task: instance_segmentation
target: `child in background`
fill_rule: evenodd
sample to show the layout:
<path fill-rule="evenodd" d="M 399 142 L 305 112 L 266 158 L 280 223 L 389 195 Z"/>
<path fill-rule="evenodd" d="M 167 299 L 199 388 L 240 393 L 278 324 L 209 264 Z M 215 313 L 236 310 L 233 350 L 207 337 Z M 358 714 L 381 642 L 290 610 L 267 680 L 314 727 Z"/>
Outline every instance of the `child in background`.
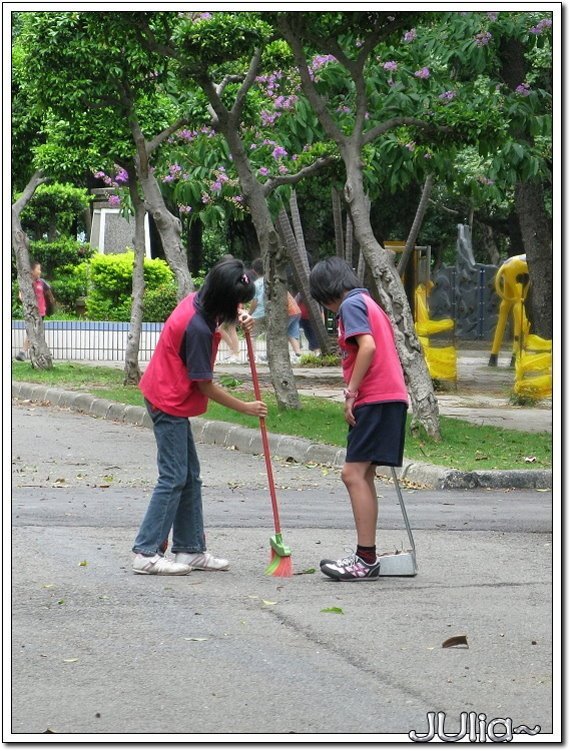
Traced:
<path fill-rule="evenodd" d="M 165 323 L 154 353 L 139 384 L 152 422 L 157 448 L 158 480 L 133 547 L 134 556 L 133 569 L 137 574 L 185 575 L 194 568 L 207 571 L 228 570 L 229 561 L 215 557 L 206 550 L 202 508 L 200 466 L 188 418 L 205 413 L 209 399 L 242 413 L 257 417 L 266 417 L 267 406 L 261 401 L 244 402 L 213 383 L 213 368 L 220 339 L 219 324 L 239 320 L 249 330 L 253 324 L 251 316 L 239 312 L 239 306 L 253 299 L 254 287 L 240 260 L 223 260 L 212 268 L 199 292 L 190 294 L 180 302 Z M 172 548 L 176 560 L 169 559 L 162 553 L 172 527 Z"/>
<path fill-rule="evenodd" d="M 301 311 L 295 299 L 290 292 L 287 292 L 287 308 L 288 322 L 287 331 L 288 341 L 293 351 L 291 358 L 291 363 L 297 363 L 301 356 L 301 351 L 299 338 L 300 336 L 300 325 Z"/>
<path fill-rule="evenodd" d="M 338 560 L 324 559 L 320 564 L 322 573 L 338 581 L 359 581 L 379 578 L 379 567 L 376 551 L 378 504 L 375 486 L 376 466 L 402 466 L 408 398 L 402 369 L 396 348 L 392 325 L 387 315 L 363 288 L 348 263 L 338 257 L 331 257 L 316 264 L 310 275 L 311 295 L 322 305 L 337 314 L 338 339 L 343 358 L 342 366 L 345 388 L 344 416 L 349 426 L 346 457 L 341 476 L 350 496 L 357 535 L 356 552 Z"/>
<path fill-rule="evenodd" d="M 54 300 L 50 285 L 41 277 L 42 271 L 41 265 L 39 261 L 32 261 L 30 264 L 30 269 L 33 287 L 40 317 L 42 318 L 53 313 L 54 304 Z M 30 348 L 30 344 L 28 336 L 26 334 L 22 348 L 16 356 L 15 359 L 19 361 L 24 361 Z M 22 300 L 22 294 L 20 290 L 19 295 L 20 300 Z"/>

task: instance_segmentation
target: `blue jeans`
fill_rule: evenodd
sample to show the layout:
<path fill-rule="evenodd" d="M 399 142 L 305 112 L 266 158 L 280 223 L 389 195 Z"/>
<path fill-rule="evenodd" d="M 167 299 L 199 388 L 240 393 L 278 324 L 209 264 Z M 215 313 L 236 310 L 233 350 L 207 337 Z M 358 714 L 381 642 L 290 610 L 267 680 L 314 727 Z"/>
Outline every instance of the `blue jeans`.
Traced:
<path fill-rule="evenodd" d="M 172 416 L 152 407 L 147 401 L 147 409 L 153 422 L 153 430 L 157 446 L 158 479 L 147 510 L 134 543 L 133 552 L 148 555 L 156 555 L 172 529 L 173 531 L 172 552 L 198 553 L 206 550 L 203 520 L 200 466 L 188 418 Z"/>

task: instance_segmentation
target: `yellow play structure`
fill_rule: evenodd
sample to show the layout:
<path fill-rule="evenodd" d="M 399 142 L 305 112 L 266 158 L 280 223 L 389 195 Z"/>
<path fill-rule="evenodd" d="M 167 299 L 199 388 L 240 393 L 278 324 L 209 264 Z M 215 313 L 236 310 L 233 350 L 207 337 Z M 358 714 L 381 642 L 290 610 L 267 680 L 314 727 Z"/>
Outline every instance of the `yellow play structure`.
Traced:
<path fill-rule="evenodd" d="M 515 365 L 515 381 L 514 390 L 517 395 L 540 399 L 552 395 L 552 341 L 530 334 L 530 324 L 527 317 L 524 304 L 528 292 L 529 282 L 528 267 L 525 254 L 511 257 L 502 264 L 495 277 L 495 289 L 501 300 L 498 319 L 493 341 L 489 365 L 496 366 L 508 317 L 512 314 L 513 332 L 513 349 L 511 362 Z"/>
<path fill-rule="evenodd" d="M 438 346 L 432 338 L 437 335 L 448 334 L 448 338 L 453 335 L 455 325 L 453 319 L 449 318 L 437 320 L 430 319 L 428 301 L 428 294 L 434 285 L 431 280 L 426 283 L 420 283 L 415 289 L 415 328 L 424 353 L 428 370 L 432 379 L 457 382 L 457 354 L 455 345 Z"/>

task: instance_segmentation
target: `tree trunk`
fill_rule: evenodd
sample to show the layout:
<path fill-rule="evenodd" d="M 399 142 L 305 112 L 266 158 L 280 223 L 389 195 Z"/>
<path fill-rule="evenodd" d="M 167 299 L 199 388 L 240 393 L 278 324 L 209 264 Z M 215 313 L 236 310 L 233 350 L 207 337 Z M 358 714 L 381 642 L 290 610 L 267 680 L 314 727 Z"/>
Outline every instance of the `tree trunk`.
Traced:
<path fill-rule="evenodd" d="M 345 252 L 345 257 L 348 264 L 353 267 L 354 236 L 354 231 L 351 218 L 349 213 L 347 211 L 346 222 L 346 229 Z"/>
<path fill-rule="evenodd" d="M 175 276 L 178 287 L 178 299 L 180 300 L 192 292 L 194 288 L 188 265 L 187 254 L 181 239 L 181 221 L 169 211 L 166 205 L 157 181 L 152 172 L 140 168 L 140 161 L 137 157 L 137 171 L 144 198 L 145 209 L 151 213 L 160 236 L 166 259 Z"/>
<path fill-rule="evenodd" d="M 143 201 L 139 195 L 137 185 L 137 181 L 133 170 L 129 170 L 129 191 L 134 210 L 135 229 L 134 238 L 134 258 L 132 288 L 132 300 L 130 326 L 125 353 L 124 384 L 139 384 L 141 373 L 138 360 L 143 314 L 143 297 L 145 288 L 144 275 L 145 241 L 145 231 L 144 222 L 146 213 Z"/>
<path fill-rule="evenodd" d="M 532 293 L 532 319 L 533 333 L 545 339 L 552 339 L 553 331 L 553 311 L 552 302 L 553 276 L 552 259 L 553 255 L 551 222 L 545 210 L 542 183 L 536 182 L 517 183 L 515 187 L 515 201 L 520 223 L 528 267 Z"/>
<path fill-rule="evenodd" d="M 397 348 L 407 382 L 414 415 L 430 437 L 436 440 L 441 440 L 438 405 L 434 393 L 433 386 L 415 330 L 411 310 L 400 278 L 388 254 L 377 242 L 373 233 L 367 208 L 359 156 L 357 149 L 351 150 L 346 147 L 342 151 L 348 178 L 345 185 L 345 199 L 350 211 L 354 227 L 355 235 L 375 283 L 377 295 L 382 307 L 392 321 Z"/>
<path fill-rule="evenodd" d="M 277 223 L 284 245 L 288 252 L 297 285 L 303 297 L 309 312 L 309 317 L 319 344 L 322 354 L 329 354 L 331 350 L 330 340 L 322 318 L 320 307 L 310 295 L 308 262 L 305 255 L 304 262 L 295 236 L 284 207 L 278 215 Z"/>
<path fill-rule="evenodd" d="M 278 405 L 282 409 L 300 409 L 301 405 L 290 360 L 288 343 L 286 334 L 288 321 L 286 300 L 287 286 L 287 258 L 272 220 L 262 186 L 255 177 L 237 128 L 229 118 L 220 117 L 216 125 L 227 141 L 238 175 L 243 196 L 246 204 L 249 208 L 259 244 L 264 269 L 265 283 L 265 304 L 267 328 L 268 357 L 271 379 Z"/>
<path fill-rule="evenodd" d="M 53 368 L 52 356 L 45 339 L 44 321 L 40 315 L 32 282 L 28 243 L 28 239 L 22 228 L 20 218 L 21 213 L 33 195 L 37 187 L 45 181 L 41 171 L 37 171 L 31 178 L 19 199 L 12 205 L 11 216 L 11 230 L 12 248 L 16 258 L 17 277 L 22 299 L 26 332 L 30 345 L 30 360 L 33 368 L 45 370 Z"/>
<path fill-rule="evenodd" d="M 332 196 L 332 208 L 335 242 L 336 252 L 337 256 L 344 258 L 345 255 L 343 239 L 342 220 L 342 207 L 340 193 L 336 188 L 332 188 L 331 198 Z"/>
<path fill-rule="evenodd" d="M 414 220 L 407 239 L 397 270 L 399 275 L 402 277 L 405 271 L 410 258 L 413 252 L 426 212 L 433 185 L 433 176 L 428 174 L 424 183 L 423 189 Z"/>

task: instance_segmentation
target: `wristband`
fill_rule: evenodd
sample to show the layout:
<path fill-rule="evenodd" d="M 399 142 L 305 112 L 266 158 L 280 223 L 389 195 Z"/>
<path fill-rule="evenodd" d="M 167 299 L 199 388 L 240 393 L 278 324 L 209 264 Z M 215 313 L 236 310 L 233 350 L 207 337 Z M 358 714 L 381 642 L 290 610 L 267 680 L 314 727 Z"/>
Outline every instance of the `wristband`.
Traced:
<path fill-rule="evenodd" d="M 356 399 L 358 396 L 358 391 L 350 391 L 350 390 L 346 388 L 342 390 L 344 395 L 345 400 L 348 399 Z"/>

